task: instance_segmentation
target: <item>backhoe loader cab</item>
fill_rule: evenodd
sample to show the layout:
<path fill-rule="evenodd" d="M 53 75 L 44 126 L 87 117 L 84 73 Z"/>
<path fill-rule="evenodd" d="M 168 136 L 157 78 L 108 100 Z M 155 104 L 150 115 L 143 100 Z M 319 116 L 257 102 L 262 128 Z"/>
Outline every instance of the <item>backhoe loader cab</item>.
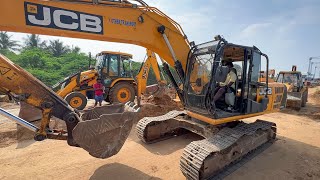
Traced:
<path fill-rule="evenodd" d="M 272 95 L 275 84 L 269 85 L 271 84 L 267 81 L 263 83 L 259 82 L 259 77 L 261 69 L 268 72 L 268 59 L 267 55 L 263 54 L 258 48 L 239 45 L 229 43 L 222 39 L 220 40 L 206 43 L 195 46 L 190 51 L 187 65 L 186 80 L 184 86 L 184 99 L 187 110 L 212 118 L 217 119 L 248 114 L 260 113 L 271 107 L 269 102 Z M 237 76 L 236 82 L 234 83 L 233 88 L 228 89 L 224 96 L 214 103 L 213 98 L 215 94 L 215 90 L 219 85 L 220 82 L 225 82 L 229 71 L 234 71 Z M 234 67 L 230 69 L 221 62 L 228 61 L 233 63 Z M 278 93 L 283 93 L 284 89 L 283 85 L 279 85 L 280 89 Z M 284 105 L 280 105 L 280 99 L 271 103 L 278 103 L 279 107 Z M 264 61 L 266 66 L 262 68 L 262 62 Z"/>
<path fill-rule="evenodd" d="M 130 54 L 118 52 L 104 51 L 98 54 L 97 53 L 95 69 L 98 71 L 100 76 L 104 78 L 106 83 L 110 83 L 108 81 L 111 79 L 122 77 L 132 77 L 131 71 L 131 67 L 132 55 Z"/>

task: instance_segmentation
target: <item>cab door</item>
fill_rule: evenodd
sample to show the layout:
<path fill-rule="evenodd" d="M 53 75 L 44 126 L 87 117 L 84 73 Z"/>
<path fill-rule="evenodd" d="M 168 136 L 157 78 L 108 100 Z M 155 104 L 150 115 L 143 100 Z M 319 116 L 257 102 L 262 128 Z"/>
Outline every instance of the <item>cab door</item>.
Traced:
<path fill-rule="evenodd" d="M 264 96 L 267 94 L 270 94 L 270 88 L 267 88 L 267 84 L 265 83 L 261 83 L 259 80 L 260 73 L 262 65 L 262 56 L 261 52 L 258 51 L 253 49 L 251 52 L 251 56 L 250 60 L 248 64 L 249 68 L 248 69 L 248 82 L 247 86 L 248 94 L 245 112 L 248 114 L 262 112 L 267 108 L 268 102 L 268 98 Z M 267 68 L 262 69 L 267 72 Z"/>
<path fill-rule="evenodd" d="M 120 67 L 120 55 L 109 54 L 108 63 L 108 76 L 113 79 L 114 78 L 115 78 L 119 77 Z"/>

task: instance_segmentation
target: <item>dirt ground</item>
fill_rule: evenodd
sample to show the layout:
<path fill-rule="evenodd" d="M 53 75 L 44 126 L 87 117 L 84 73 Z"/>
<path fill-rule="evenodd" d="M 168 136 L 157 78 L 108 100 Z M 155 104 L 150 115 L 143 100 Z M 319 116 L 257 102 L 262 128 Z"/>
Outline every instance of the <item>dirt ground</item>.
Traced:
<path fill-rule="evenodd" d="M 146 145 L 139 141 L 133 130 L 119 154 L 108 159 L 102 160 L 91 157 L 87 152 L 79 148 L 69 147 L 66 142 L 57 140 L 47 140 L 40 142 L 35 142 L 32 140 L 22 141 L 18 141 L 13 138 L 16 125 L 1 117 L 0 124 L 0 167 L 0 179 L 86 179 L 98 180 L 103 179 L 185 179 L 179 168 L 179 160 L 184 147 L 192 141 L 201 139 L 200 137 L 192 134 L 188 134 L 150 145 Z M 276 113 L 259 116 L 258 119 L 262 119 L 275 122 L 278 128 L 278 138 L 276 142 L 263 152 L 225 178 L 230 180 L 239 179 L 320 179 L 320 121 L 319 110 L 320 106 L 319 95 L 315 95 L 316 87 L 309 90 L 309 101 L 306 107 L 298 112 L 291 110 L 286 110 L 280 113 Z M 16 105 L 6 105 L 6 109 L 15 114 L 19 111 Z M 159 110 L 163 110 L 165 105 L 159 103 L 155 105 Z M 146 115 L 150 114 L 148 108 L 147 104 L 144 110 Z M 247 121 L 253 121 L 258 117 L 245 120 Z M 4 131 L 10 133 L 5 135 Z"/>

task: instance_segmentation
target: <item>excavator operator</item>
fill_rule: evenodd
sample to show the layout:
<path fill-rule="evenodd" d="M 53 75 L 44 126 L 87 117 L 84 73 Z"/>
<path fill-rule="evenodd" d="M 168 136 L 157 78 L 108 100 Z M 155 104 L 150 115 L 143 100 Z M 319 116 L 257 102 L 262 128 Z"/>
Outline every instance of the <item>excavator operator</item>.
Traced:
<path fill-rule="evenodd" d="M 227 62 L 225 62 L 225 66 L 227 66 L 229 70 L 229 72 L 225 81 L 226 82 L 219 82 L 219 86 L 217 87 L 216 87 L 215 91 L 214 102 L 215 102 L 221 98 L 227 91 L 230 88 L 232 92 L 235 92 L 235 82 L 237 78 L 237 76 L 235 72 L 234 73 L 233 63 L 229 61 Z"/>

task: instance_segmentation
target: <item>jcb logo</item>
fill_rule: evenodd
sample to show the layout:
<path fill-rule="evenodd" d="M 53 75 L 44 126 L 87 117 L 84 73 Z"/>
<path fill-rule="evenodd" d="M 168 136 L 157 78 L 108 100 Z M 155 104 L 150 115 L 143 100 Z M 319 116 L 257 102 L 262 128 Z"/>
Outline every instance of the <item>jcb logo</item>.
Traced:
<path fill-rule="evenodd" d="M 74 11 L 53 7 L 37 4 L 25 2 L 24 7 L 25 5 L 25 11 L 26 23 L 27 25 L 43 27 L 57 29 L 69 30 L 74 31 L 85 32 L 99 34 L 103 34 L 103 20 L 102 16 L 95 15 Z"/>

